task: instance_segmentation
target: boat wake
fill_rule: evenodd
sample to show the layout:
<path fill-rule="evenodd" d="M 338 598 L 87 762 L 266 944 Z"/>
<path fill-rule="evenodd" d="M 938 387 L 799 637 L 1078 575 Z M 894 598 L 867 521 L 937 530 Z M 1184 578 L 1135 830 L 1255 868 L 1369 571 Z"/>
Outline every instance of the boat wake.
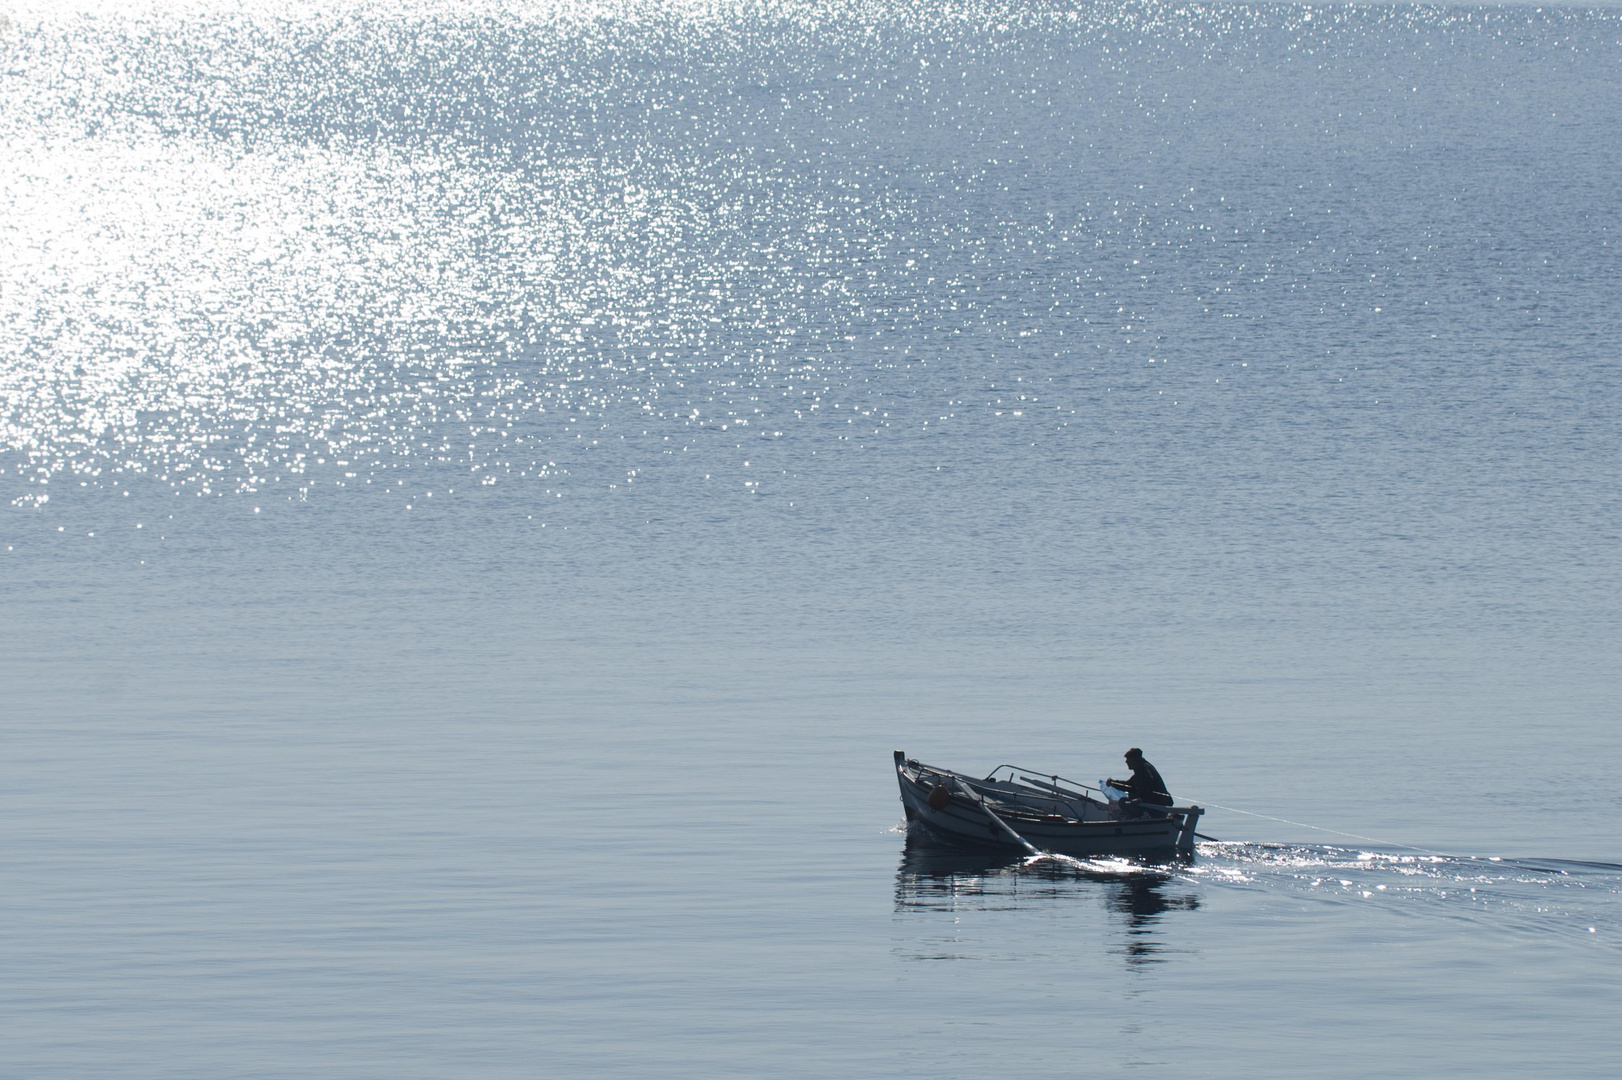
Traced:
<path fill-rule="evenodd" d="M 1622 945 L 1622 925 L 1615 916 L 1617 895 L 1622 895 L 1622 865 L 1607 862 L 1526 857 L 1492 858 L 1382 851 L 1365 847 L 1319 845 L 1201 842 L 1196 859 L 1178 870 L 1179 877 L 1221 888 L 1295 894 L 1328 904 L 1376 904 L 1412 915 L 1428 915 L 1514 934 L 1579 934 L 1613 947 Z"/>
<path fill-rule="evenodd" d="M 1442 919 L 1462 931 L 1476 930 L 1527 937 L 1578 936 L 1601 947 L 1622 948 L 1622 924 L 1617 897 L 1622 894 L 1622 865 L 1610 862 L 1536 858 L 1483 858 L 1393 852 L 1331 845 L 1201 842 L 1193 857 L 1158 861 L 1117 857 L 1084 859 L 1055 854 L 1033 855 L 959 847 L 909 833 L 897 873 L 897 910 L 1045 908 L 1091 896 L 1141 920 L 1172 910 L 1194 911 L 1218 901 L 1251 896 L 1259 905 L 1283 898 L 1304 900 L 1326 913 L 1364 904 L 1372 915 Z"/>

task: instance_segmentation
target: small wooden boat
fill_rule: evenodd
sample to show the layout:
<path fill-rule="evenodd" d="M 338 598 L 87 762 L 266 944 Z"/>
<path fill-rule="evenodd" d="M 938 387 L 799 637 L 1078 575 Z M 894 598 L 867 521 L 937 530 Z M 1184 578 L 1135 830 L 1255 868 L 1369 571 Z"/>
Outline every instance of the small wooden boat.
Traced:
<path fill-rule="evenodd" d="M 1056 853 L 1080 857 L 1190 854 L 1194 851 L 1195 827 L 1204 810 L 1197 806 L 1157 806 L 1129 801 L 1113 788 L 1096 788 L 1017 766 L 1000 765 L 983 779 L 911 761 L 899 749 L 893 756 L 908 826 L 920 828 L 949 841 L 996 847 L 1020 847 L 1033 854 Z"/>

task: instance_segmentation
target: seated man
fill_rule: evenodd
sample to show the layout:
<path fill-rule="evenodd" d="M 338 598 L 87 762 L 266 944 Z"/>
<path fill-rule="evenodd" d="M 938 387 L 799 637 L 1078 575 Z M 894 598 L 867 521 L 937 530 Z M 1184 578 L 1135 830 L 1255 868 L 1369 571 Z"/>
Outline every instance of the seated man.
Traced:
<path fill-rule="evenodd" d="M 1154 766 L 1144 758 L 1141 749 L 1134 747 L 1125 752 L 1125 761 L 1132 770 L 1132 777 L 1126 781 L 1110 779 L 1105 782 L 1110 785 L 1127 791 L 1126 800 L 1134 803 L 1162 806 L 1172 806 L 1174 801 L 1167 790 L 1165 783 Z"/>

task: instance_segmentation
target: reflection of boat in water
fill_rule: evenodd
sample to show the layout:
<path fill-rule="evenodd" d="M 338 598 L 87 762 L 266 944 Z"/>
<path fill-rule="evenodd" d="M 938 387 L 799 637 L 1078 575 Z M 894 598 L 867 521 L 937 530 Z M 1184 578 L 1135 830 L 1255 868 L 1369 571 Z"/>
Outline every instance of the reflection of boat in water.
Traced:
<path fill-rule="evenodd" d="M 956 845 L 940 842 L 922 831 L 908 830 L 897 875 L 897 906 L 936 907 L 955 902 L 960 895 L 1001 890 L 987 887 L 988 880 L 1007 876 L 1011 889 L 1017 880 L 1014 875 L 1024 867 L 1027 857 L 1022 851 Z M 1032 860 L 1029 877 L 1039 881 L 1060 873 L 1053 864 Z"/>
<path fill-rule="evenodd" d="M 922 764 L 896 750 L 894 760 L 902 800 L 909 826 L 923 828 L 947 840 L 999 848 L 1060 853 L 1079 857 L 1193 854 L 1196 824 L 1203 811 L 1197 806 L 1156 806 L 1128 803 L 1104 790 L 1014 766 L 999 766 L 983 779 Z"/>
<path fill-rule="evenodd" d="M 1006 848 L 978 847 L 942 842 L 923 830 L 908 830 L 896 877 L 896 911 L 963 913 L 969 911 L 1016 910 L 1069 902 L 1085 897 L 1102 898 L 1107 909 L 1126 916 L 1125 941 L 1121 949 L 1130 965 L 1158 962 L 1166 944 L 1158 938 L 1157 923 L 1166 912 L 1198 910 L 1200 898 L 1166 866 L 1137 861 L 1108 860 L 1088 863 L 1073 859 L 1036 859 Z"/>

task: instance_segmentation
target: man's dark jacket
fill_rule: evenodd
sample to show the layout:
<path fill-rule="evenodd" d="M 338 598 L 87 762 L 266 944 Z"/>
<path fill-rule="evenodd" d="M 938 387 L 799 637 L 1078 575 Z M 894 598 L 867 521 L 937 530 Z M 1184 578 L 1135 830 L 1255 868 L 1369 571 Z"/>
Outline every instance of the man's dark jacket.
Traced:
<path fill-rule="evenodd" d="M 1144 758 L 1139 758 L 1133 770 L 1128 786 L 1129 797 L 1148 804 L 1171 806 L 1174 801 L 1157 769 Z"/>

